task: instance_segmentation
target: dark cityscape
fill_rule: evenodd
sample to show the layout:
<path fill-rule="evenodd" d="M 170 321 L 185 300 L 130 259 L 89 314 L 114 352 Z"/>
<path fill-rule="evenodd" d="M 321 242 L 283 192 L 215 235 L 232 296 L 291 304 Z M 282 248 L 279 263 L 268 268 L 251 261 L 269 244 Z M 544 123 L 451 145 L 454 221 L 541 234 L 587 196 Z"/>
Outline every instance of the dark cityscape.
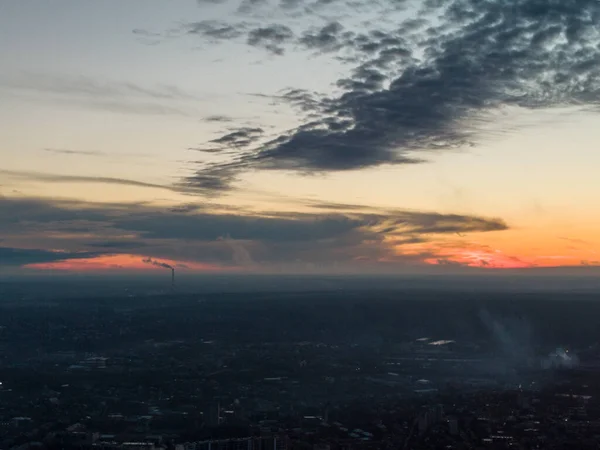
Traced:
<path fill-rule="evenodd" d="M 0 0 L 0 450 L 600 450 L 600 0 Z"/>
<path fill-rule="evenodd" d="M 597 293 L 468 291 L 429 288 L 299 291 L 273 290 L 224 293 L 179 293 L 139 289 L 97 296 L 68 294 L 68 282 L 41 283 L 35 287 L 7 282 L 0 285 L 0 448 L 13 449 L 416 449 L 522 449 L 597 448 L 600 437 L 600 353 L 597 324 L 600 307 Z"/>

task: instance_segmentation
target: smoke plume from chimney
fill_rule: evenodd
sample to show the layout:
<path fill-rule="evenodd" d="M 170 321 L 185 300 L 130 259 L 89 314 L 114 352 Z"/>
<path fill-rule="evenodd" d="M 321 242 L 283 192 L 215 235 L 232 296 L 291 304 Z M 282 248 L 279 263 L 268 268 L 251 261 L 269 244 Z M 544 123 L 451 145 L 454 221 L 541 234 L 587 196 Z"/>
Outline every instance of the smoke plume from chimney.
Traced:
<path fill-rule="evenodd" d="M 148 258 L 144 258 L 142 261 L 145 263 L 160 267 L 166 268 L 171 270 L 171 275 L 172 287 L 176 286 L 175 285 L 175 268 L 172 266 L 168 264 L 163 262 L 157 261 L 149 257 Z"/>

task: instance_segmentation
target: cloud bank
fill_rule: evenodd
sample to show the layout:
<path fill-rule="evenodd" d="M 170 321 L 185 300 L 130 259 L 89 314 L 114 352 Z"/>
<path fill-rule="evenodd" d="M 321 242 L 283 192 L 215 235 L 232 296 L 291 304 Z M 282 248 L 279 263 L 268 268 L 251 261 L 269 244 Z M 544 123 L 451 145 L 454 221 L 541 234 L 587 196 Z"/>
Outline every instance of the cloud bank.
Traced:
<path fill-rule="evenodd" d="M 186 205 L 180 208 L 155 207 L 147 204 L 100 204 L 61 200 L 48 200 L 33 198 L 0 198 L 0 233 L 6 237 L 3 245 L 16 255 L 5 259 L 5 264 L 20 265 L 27 263 L 54 261 L 63 258 L 122 253 L 175 260 L 186 260 L 240 267 L 264 268 L 294 264 L 353 264 L 360 262 L 424 265 L 424 259 L 432 256 L 429 252 L 404 254 L 397 249 L 402 246 L 427 241 L 431 238 L 451 235 L 458 230 L 465 232 L 486 232 L 507 230 L 507 225 L 500 219 L 416 211 L 366 209 L 361 211 L 340 210 L 330 213 L 252 213 L 240 210 L 229 213 L 219 212 L 210 204 Z M 18 248 L 25 243 L 29 247 L 60 249 L 63 253 L 57 254 L 44 250 L 20 255 Z"/>

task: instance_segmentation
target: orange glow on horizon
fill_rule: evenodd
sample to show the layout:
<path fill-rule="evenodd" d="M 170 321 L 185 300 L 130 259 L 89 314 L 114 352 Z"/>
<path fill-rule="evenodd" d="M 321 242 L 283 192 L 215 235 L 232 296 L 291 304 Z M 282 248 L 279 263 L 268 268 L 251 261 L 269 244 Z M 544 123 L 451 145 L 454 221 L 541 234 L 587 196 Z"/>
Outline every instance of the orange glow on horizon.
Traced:
<path fill-rule="evenodd" d="M 453 264 L 470 267 L 474 267 L 492 269 L 518 269 L 536 267 L 537 265 L 520 259 L 497 252 L 489 252 L 478 250 L 472 250 L 458 248 L 454 249 L 447 249 L 438 256 L 424 259 L 427 264 L 436 265 L 453 265 Z"/>
<path fill-rule="evenodd" d="M 110 254 L 87 258 L 74 258 L 44 263 L 36 263 L 24 265 L 23 268 L 29 269 L 46 270 L 58 270 L 78 272 L 97 271 L 118 271 L 125 270 L 148 271 L 167 271 L 167 268 L 161 267 L 146 263 L 142 260 L 149 257 L 143 255 L 127 254 Z M 176 270 L 193 271 L 227 271 L 232 270 L 232 268 L 215 264 L 184 261 L 178 261 L 170 259 L 158 258 L 159 259 L 151 258 L 160 262 L 173 266 Z"/>
<path fill-rule="evenodd" d="M 596 259 L 585 259 L 586 254 L 580 251 L 568 252 L 555 248 L 553 252 L 543 248 L 528 249 L 523 245 L 518 252 L 519 247 L 514 241 L 510 242 L 510 246 L 506 246 L 497 241 L 495 245 L 461 239 L 451 239 L 406 245 L 399 245 L 394 248 L 399 256 L 421 256 L 424 264 L 441 266 L 445 265 L 493 269 L 517 269 L 598 266 L 600 264 Z M 508 253 L 506 247 L 510 248 Z M 490 243 L 495 241 L 490 239 Z"/>

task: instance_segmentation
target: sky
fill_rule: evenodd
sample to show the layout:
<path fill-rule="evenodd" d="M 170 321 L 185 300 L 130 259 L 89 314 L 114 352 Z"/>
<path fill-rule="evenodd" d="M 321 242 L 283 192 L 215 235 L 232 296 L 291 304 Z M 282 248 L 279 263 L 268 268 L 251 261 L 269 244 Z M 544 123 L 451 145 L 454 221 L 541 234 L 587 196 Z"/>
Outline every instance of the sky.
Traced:
<path fill-rule="evenodd" d="M 598 144 L 600 137 L 600 3 L 596 0 L 142 0 L 87 2 L 73 0 L 1 2 L 0 8 L 0 275 L 85 272 L 154 273 L 172 267 L 188 273 L 355 273 L 391 274 L 579 268 L 587 273 L 600 274 L 600 188 Z"/>

